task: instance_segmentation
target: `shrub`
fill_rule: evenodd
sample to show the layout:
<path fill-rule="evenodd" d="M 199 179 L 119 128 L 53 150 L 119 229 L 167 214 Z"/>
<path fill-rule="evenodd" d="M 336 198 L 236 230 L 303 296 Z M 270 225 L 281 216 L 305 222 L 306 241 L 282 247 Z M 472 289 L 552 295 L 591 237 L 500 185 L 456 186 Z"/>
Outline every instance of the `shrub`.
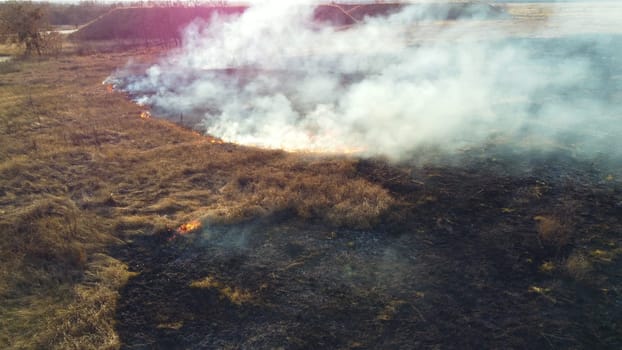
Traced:
<path fill-rule="evenodd" d="M 49 32 L 41 34 L 41 54 L 46 55 L 57 56 L 61 53 L 62 49 L 63 38 L 61 34 L 53 31 L 54 32 Z"/>

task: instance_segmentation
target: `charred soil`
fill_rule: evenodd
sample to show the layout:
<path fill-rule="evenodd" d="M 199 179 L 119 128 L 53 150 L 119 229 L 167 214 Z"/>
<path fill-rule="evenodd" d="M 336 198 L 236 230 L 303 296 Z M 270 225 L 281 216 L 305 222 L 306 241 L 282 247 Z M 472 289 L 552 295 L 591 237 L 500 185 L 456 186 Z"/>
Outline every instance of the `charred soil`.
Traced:
<path fill-rule="evenodd" d="M 525 156 L 519 159 L 488 150 L 466 152 L 459 163 L 422 167 L 411 164 L 390 165 L 380 160 L 359 160 L 357 174 L 387 188 L 398 201 L 373 230 L 353 230 L 281 216 L 231 225 L 206 225 L 194 233 L 178 237 L 165 230 L 146 236 L 135 236 L 128 245 L 113 254 L 139 274 L 123 288 L 116 317 L 123 348 L 286 348 L 290 349 L 333 348 L 615 348 L 622 346 L 620 289 L 622 285 L 621 266 L 622 193 L 618 181 L 594 164 L 578 160 L 564 152 Z"/>

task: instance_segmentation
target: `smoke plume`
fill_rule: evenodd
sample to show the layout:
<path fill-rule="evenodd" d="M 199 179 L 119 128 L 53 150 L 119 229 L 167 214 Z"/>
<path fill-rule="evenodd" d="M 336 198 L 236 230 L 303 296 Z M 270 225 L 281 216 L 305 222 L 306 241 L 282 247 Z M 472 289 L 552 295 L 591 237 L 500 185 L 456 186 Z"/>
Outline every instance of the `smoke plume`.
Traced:
<path fill-rule="evenodd" d="M 342 152 L 351 151 L 400 159 L 426 147 L 450 152 L 491 142 L 504 142 L 527 148 L 563 148 L 589 156 L 620 148 L 620 120 L 622 113 L 622 40 L 594 15 L 579 29 L 553 10 L 543 29 L 511 33 L 513 20 L 509 18 L 489 19 L 487 14 L 439 23 L 439 8 L 422 4 L 404 7 L 401 11 L 382 17 L 369 17 L 348 28 L 326 25 L 314 19 L 313 6 L 273 1 L 254 5 L 237 17 L 197 20 L 183 30 L 183 46 L 138 73 L 132 65 L 115 73 L 107 80 L 131 95 L 137 102 L 150 106 L 154 114 L 189 123 L 195 128 L 230 142 L 291 150 Z M 595 23 L 593 32 L 587 27 Z"/>

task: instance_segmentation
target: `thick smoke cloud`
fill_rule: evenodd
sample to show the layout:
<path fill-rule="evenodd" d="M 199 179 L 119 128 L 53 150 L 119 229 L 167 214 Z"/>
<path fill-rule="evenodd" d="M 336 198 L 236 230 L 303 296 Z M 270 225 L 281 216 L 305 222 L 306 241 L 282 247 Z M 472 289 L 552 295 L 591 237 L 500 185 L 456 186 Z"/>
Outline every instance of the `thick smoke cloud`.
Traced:
<path fill-rule="evenodd" d="M 547 27 L 558 31 L 530 33 L 528 37 L 510 36 L 500 30 L 503 20 L 487 22 L 482 30 L 475 20 L 459 20 L 445 26 L 428 19 L 430 10 L 426 5 L 410 6 L 388 17 L 370 18 L 346 30 L 313 22 L 313 8 L 299 3 L 268 2 L 254 6 L 237 18 L 215 18 L 208 22 L 196 21 L 184 30 L 183 46 L 140 73 L 131 66 L 114 74 L 107 80 L 131 94 L 138 102 L 152 107 L 155 114 L 190 123 L 196 128 L 230 142 L 291 150 L 336 151 L 356 150 L 368 155 L 382 155 L 397 159 L 408 157 L 421 148 L 433 148 L 451 152 L 497 140 L 526 148 L 567 148 L 578 154 L 589 156 L 619 148 L 622 93 L 622 41 L 619 36 L 599 33 L 582 34 L 558 32 L 567 24 L 554 17 Z M 438 18 L 438 6 L 432 17 Z"/>

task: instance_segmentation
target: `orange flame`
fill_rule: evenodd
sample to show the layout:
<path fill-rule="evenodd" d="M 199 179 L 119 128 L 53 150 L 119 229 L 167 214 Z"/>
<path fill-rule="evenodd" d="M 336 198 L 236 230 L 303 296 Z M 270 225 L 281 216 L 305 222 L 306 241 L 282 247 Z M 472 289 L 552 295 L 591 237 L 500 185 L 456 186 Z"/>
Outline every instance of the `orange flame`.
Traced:
<path fill-rule="evenodd" d="M 223 144 L 224 142 L 224 141 L 218 138 L 213 137 L 209 137 L 209 142 L 212 144 Z"/>
<path fill-rule="evenodd" d="M 143 119 L 150 119 L 151 117 L 151 115 L 149 111 L 142 111 L 140 115 L 140 118 Z"/>
<path fill-rule="evenodd" d="M 201 222 L 198 220 L 193 220 L 178 227 L 177 231 L 176 229 L 176 234 L 181 235 L 187 234 L 196 231 L 201 228 Z"/>
<path fill-rule="evenodd" d="M 200 229 L 202 225 L 200 221 L 198 220 L 194 220 L 187 223 L 181 225 L 174 231 L 173 235 L 168 238 L 169 242 L 180 236 L 188 234 L 196 231 Z"/>
<path fill-rule="evenodd" d="M 114 88 L 112 84 L 106 84 L 106 89 L 108 93 L 112 93 L 114 90 Z"/>

